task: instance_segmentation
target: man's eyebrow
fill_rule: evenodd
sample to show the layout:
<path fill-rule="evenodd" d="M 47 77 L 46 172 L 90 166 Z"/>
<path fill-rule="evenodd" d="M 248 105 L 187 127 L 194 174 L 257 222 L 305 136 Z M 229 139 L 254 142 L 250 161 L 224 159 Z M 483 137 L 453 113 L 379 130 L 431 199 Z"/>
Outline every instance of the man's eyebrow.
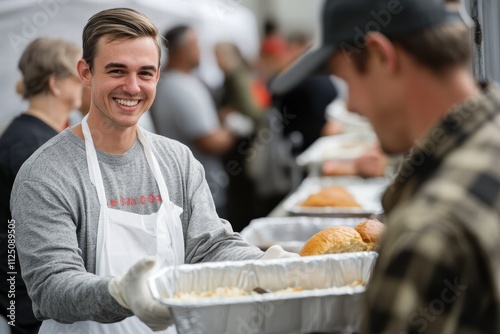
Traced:
<path fill-rule="evenodd" d="M 142 65 L 141 70 L 150 70 L 154 72 L 158 71 L 157 70 L 156 66 L 152 65 L 145 65 L 147 66 L 143 66 Z"/>
<path fill-rule="evenodd" d="M 119 63 L 109 63 L 104 67 L 105 69 L 112 68 L 127 68 L 127 66 L 123 64 Z"/>
<path fill-rule="evenodd" d="M 126 68 L 128 67 L 124 64 L 119 63 L 115 63 L 111 62 L 113 63 L 109 63 L 103 68 L 107 69 L 112 68 Z M 141 66 L 140 70 L 151 70 L 149 71 L 157 72 L 157 67 L 153 65 L 144 65 L 146 66 Z"/>

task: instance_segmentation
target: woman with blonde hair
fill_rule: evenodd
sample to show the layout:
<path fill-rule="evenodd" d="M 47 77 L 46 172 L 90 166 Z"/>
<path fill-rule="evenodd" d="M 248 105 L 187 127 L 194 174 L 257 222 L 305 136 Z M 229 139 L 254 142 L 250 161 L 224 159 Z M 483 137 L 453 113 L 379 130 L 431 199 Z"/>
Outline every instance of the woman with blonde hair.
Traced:
<path fill-rule="evenodd" d="M 12 121 L 0 138 L 0 258 L 5 259 L 0 262 L 0 272 L 4 275 L 11 272 L 17 273 L 15 277 L 15 326 L 11 326 L 12 334 L 23 333 L 38 333 L 38 329 L 41 323 L 33 315 L 32 304 L 21 276 L 21 269 L 16 255 L 14 264 L 8 262 L 8 243 L 9 226 L 13 226 L 9 205 L 11 192 L 15 177 L 21 166 L 38 148 L 65 128 L 71 111 L 80 107 L 82 96 L 82 83 L 76 71 L 76 65 L 82 54 L 81 47 L 71 42 L 56 38 L 40 37 L 31 42 L 26 48 L 21 56 L 18 66 L 24 77 L 18 83 L 16 89 L 29 103 L 28 109 Z M 0 279 L 0 314 L 10 321 L 8 308 L 14 299 L 9 297 L 9 291 L 13 290 L 8 280 L 10 276 Z"/>

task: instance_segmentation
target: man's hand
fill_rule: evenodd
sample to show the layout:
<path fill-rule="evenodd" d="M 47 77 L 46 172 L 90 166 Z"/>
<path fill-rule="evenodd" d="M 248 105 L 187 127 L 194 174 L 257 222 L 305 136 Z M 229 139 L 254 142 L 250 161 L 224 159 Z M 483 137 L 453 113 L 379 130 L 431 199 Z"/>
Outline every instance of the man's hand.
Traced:
<path fill-rule="evenodd" d="M 295 258 L 300 256 L 298 254 L 285 251 L 281 246 L 277 245 L 274 245 L 269 248 L 268 248 L 264 254 L 260 259 L 264 260 L 269 259 L 292 258 Z"/>
<path fill-rule="evenodd" d="M 121 278 L 113 278 L 108 285 L 108 291 L 117 301 L 122 306 L 130 310 L 143 322 L 154 331 L 163 330 L 173 324 L 172 318 L 168 308 L 153 299 L 147 285 L 147 274 L 155 264 L 155 259 L 152 257 L 148 257 L 139 261 L 129 269 L 129 271 Z"/>
<path fill-rule="evenodd" d="M 371 177 L 384 176 L 386 167 L 388 162 L 387 157 L 383 154 L 379 148 L 376 147 L 364 153 L 362 156 L 355 160 L 355 164 L 356 174 L 363 177 Z"/>

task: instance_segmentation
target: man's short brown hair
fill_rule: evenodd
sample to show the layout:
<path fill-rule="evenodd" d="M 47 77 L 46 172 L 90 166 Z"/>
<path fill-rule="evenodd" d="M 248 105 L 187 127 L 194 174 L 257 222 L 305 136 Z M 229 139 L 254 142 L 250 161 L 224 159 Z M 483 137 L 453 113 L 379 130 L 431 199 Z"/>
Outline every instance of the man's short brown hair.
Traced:
<path fill-rule="evenodd" d="M 152 37 L 157 47 L 160 61 L 161 57 L 161 42 L 157 27 L 144 15 L 130 8 L 114 8 L 101 11 L 91 17 L 84 28 L 82 37 L 83 41 L 83 58 L 87 63 L 92 71 L 93 67 L 93 63 L 97 50 L 97 45 L 100 38 L 106 36 L 109 42 L 116 40 L 143 37 Z"/>
<path fill-rule="evenodd" d="M 451 24 L 445 24 L 429 28 L 421 32 L 403 36 L 389 38 L 395 45 L 399 46 L 421 64 L 436 73 L 443 71 L 450 68 L 467 65 L 471 59 L 472 55 L 472 50 L 470 28 L 462 23 L 455 23 Z M 350 56 L 359 72 L 365 73 L 369 52 L 366 48 L 362 48 L 359 53 L 354 53 Z"/>

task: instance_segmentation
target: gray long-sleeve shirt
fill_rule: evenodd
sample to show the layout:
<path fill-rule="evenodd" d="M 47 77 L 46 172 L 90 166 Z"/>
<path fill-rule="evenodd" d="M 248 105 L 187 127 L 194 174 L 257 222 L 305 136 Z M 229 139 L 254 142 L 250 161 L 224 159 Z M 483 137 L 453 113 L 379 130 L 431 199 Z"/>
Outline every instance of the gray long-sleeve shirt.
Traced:
<path fill-rule="evenodd" d="M 108 292 L 107 287 L 111 277 L 99 277 L 95 275 L 97 234 L 100 208 L 96 191 L 89 178 L 84 142 L 68 129 L 49 141 L 30 157 L 22 167 L 16 179 L 11 196 L 11 210 L 15 222 L 16 244 L 25 282 L 32 300 L 35 314 L 39 319 L 52 319 L 64 323 L 89 320 L 105 323 L 118 321 L 132 314 L 121 307 Z M 210 191 L 205 180 L 203 167 L 195 160 L 187 147 L 173 140 L 145 132 L 151 143 L 165 180 L 171 201 L 184 209 L 181 215 L 185 244 L 185 263 L 192 263 L 212 261 L 254 259 L 262 256 L 262 251 L 243 242 L 239 235 L 232 231 L 230 224 L 217 216 Z M 132 148 L 122 155 L 113 155 L 98 150 L 97 152 L 109 207 L 141 214 L 150 214 L 157 211 L 162 200 L 155 180 L 147 162 L 141 143 L 137 139 Z"/>

